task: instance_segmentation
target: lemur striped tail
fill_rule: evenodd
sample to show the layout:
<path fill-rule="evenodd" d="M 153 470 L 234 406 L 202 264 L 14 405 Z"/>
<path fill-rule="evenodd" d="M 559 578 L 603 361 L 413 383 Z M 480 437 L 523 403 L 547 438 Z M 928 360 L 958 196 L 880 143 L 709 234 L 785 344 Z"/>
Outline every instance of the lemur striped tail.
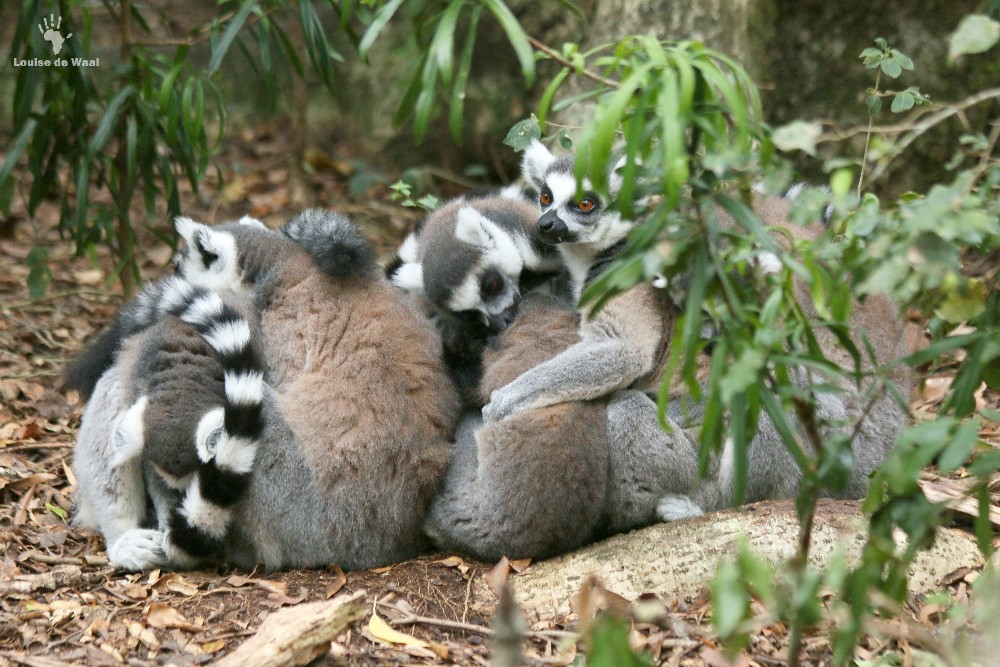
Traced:
<path fill-rule="evenodd" d="M 180 504 L 172 509 L 165 542 L 171 559 L 180 562 L 193 558 L 197 560 L 220 553 L 234 506 L 246 492 L 263 427 L 262 408 L 264 393 L 263 362 L 254 345 L 248 321 L 214 292 L 192 286 L 182 279 L 172 278 L 157 284 L 155 295 L 139 315 L 152 321 L 167 315 L 173 315 L 192 325 L 215 352 L 222 368 L 224 380 L 224 405 L 205 412 L 198 425 L 195 444 L 200 463 Z"/>

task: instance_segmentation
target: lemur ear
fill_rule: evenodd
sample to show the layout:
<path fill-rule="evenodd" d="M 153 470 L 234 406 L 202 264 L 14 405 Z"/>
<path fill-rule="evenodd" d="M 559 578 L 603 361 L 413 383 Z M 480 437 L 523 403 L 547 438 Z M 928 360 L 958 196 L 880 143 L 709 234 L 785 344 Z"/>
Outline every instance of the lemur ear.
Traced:
<path fill-rule="evenodd" d="M 423 293 L 424 291 L 422 264 L 410 262 L 401 265 L 391 277 L 391 281 L 397 286 L 410 292 Z"/>
<path fill-rule="evenodd" d="M 190 279 L 204 279 L 209 273 L 224 276 L 226 280 L 233 281 L 238 279 L 234 273 L 238 264 L 234 239 L 231 234 L 213 229 L 186 217 L 178 217 L 175 221 L 175 226 L 185 245 L 177 256 L 176 265 L 178 274 Z M 227 283 L 217 286 L 225 289 L 233 286 Z"/>
<path fill-rule="evenodd" d="M 455 238 L 467 244 L 487 250 L 496 247 L 495 230 L 495 225 L 472 207 L 464 207 L 458 210 L 455 231 Z"/>
<path fill-rule="evenodd" d="M 268 230 L 267 226 L 261 221 L 248 215 L 244 215 L 239 221 L 239 224 L 244 225 L 253 226 L 259 228 L 263 230 Z"/>
<path fill-rule="evenodd" d="M 540 140 L 534 139 L 525 151 L 522 160 L 522 177 L 537 190 L 541 188 L 544 183 L 544 176 L 548 168 L 556 158 Z"/>
<path fill-rule="evenodd" d="M 218 258 L 218 254 L 212 248 L 211 238 L 212 232 L 208 226 L 197 222 L 188 217 L 177 217 L 174 223 L 178 233 L 185 242 L 185 253 L 192 258 L 198 256 L 203 266 L 208 267 Z"/>

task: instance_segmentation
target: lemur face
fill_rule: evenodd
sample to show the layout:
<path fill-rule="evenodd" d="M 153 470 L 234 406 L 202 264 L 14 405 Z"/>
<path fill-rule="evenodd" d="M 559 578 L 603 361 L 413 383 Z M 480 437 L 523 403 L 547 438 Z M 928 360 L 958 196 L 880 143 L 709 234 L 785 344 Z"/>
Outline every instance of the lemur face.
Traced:
<path fill-rule="evenodd" d="M 522 203 L 507 212 L 507 204 L 500 206 L 494 198 L 455 202 L 435 211 L 428 219 L 421 233 L 408 238 L 398 252 L 402 264 L 390 277 L 395 284 L 407 290 L 424 294 L 440 314 L 482 327 L 490 334 L 500 332 L 514 319 L 521 297 L 519 285 L 527 257 L 540 261 L 531 250 L 525 232 L 515 233 L 509 229 L 510 221 L 500 222 L 503 210 L 510 216 L 527 205 Z M 531 207 L 527 207 L 529 214 L 517 213 L 526 225 L 538 213 Z"/>
<path fill-rule="evenodd" d="M 537 222 L 536 233 L 541 240 L 549 244 L 584 242 L 591 240 L 591 236 L 599 230 L 599 224 L 606 209 L 600 197 L 592 191 L 589 179 L 583 179 L 583 193 L 577 194 L 576 180 L 571 172 L 549 170 L 539 190 L 539 205 L 543 213 Z"/>
<path fill-rule="evenodd" d="M 454 230 L 454 239 L 469 251 L 465 274 L 458 282 L 450 286 L 443 304 L 448 311 L 467 317 L 474 316 L 491 332 L 499 332 L 508 326 L 516 314 L 520 300 L 519 281 L 524 266 L 523 259 L 512 236 L 473 207 L 462 207 L 457 212 Z M 425 278 L 427 265 L 425 261 Z"/>
<path fill-rule="evenodd" d="M 542 213 L 535 226 L 534 233 L 542 241 L 551 245 L 567 243 L 610 245 L 622 238 L 627 229 L 617 212 L 609 208 L 609 202 L 594 191 L 594 186 L 588 178 L 584 178 L 579 189 L 574 175 L 572 154 L 556 157 L 537 139 L 525 152 L 522 168 L 524 178 L 539 191 L 538 200 Z M 615 165 L 608 180 L 609 197 L 613 198 L 621 185 Z"/>
<path fill-rule="evenodd" d="M 221 289 L 236 289 L 241 285 L 242 277 L 241 264 L 236 239 L 231 233 L 199 223 L 187 217 L 178 217 L 175 222 L 176 230 L 185 243 L 173 260 L 176 273 L 192 285 L 212 290 Z M 266 226 L 258 220 L 245 215 L 238 223 L 266 230 Z"/>

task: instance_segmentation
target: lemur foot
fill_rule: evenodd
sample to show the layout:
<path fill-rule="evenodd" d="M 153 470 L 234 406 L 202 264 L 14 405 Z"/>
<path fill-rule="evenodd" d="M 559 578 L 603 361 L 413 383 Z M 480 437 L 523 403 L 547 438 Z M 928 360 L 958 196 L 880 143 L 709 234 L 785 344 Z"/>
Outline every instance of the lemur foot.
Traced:
<path fill-rule="evenodd" d="M 695 503 L 688 497 L 683 495 L 666 495 L 659 500 L 656 511 L 659 519 L 664 522 L 674 521 L 704 515 L 703 509 Z"/>
<path fill-rule="evenodd" d="M 163 566 L 167 564 L 166 552 L 164 542 L 166 534 L 157 530 L 136 528 L 127 531 L 119 537 L 117 541 L 108 548 L 108 556 L 111 564 L 122 569 L 133 571 L 140 571 Z"/>

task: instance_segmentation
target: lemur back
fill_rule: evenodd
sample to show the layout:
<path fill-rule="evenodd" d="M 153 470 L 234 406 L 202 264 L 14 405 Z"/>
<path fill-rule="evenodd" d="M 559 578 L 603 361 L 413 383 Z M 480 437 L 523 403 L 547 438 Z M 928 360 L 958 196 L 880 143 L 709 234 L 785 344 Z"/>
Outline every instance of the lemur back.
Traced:
<path fill-rule="evenodd" d="M 241 520 L 225 535 L 225 557 L 247 567 L 261 561 L 270 567 L 338 563 L 345 567 L 366 567 L 414 555 L 423 545 L 421 526 L 426 505 L 444 473 L 449 439 L 458 408 L 457 400 L 440 363 L 440 342 L 432 326 L 379 274 L 373 254 L 356 229 L 344 217 L 311 210 L 290 223 L 283 236 L 257 228 L 202 229 L 203 241 L 222 247 L 234 240 L 247 282 L 245 294 L 230 294 L 252 328 L 270 376 L 261 404 L 263 433 L 246 493 L 236 510 Z M 95 420 L 112 418 L 124 408 L 114 400 L 133 376 L 135 357 L 123 356 L 98 384 L 94 402 Z M 100 438 L 89 432 L 80 436 L 84 449 L 101 450 Z M 302 244 L 333 237 L 340 240 L 324 247 L 303 249 Z M 347 261 L 335 251 L 348 246 Z"/>
<path fill-rule="evenodd" d="M 426 509 L 444 474 L 459 402 L 441 363 L 441 341 L 435 329 L 406 296 L 384 279 L 373 261 L 349 275 L 333 276 L 317 271 L 310 256 L 291 243 L 270 281 L 257 294 L 266 295 L 259 308 L 261 345 L 271 380 L 264 420 L 268 428 L 242 509 L 245 518 L 232 533 L 227 555 L 240 565 L 262 562 L 270 567 L 313 566 L 334 562 L 346 568 L 370 567 L 417 555 L 425 546 L 421 528 Z M 350 224 L 341 217 L 335 228 Z"/>
<path fill-rule="evenodd" d="M 606 435 L 606 400 L 568 402 L 518 413 L 493 424 L 481 424 L 476 416 L 468 417 L 460 428 L 443 490 L 435 498 L 426 529 L 440 548 L 458 550 L 489 561 L 504 556 L 542 558 L 582 546 L 602 532 L 608 461 Z M 515 320 L 483 353 L 483 374 L 480 389 L 485 401 L 492 390 L 505 385 L 523 372 L 546 361 L 578 341 L 579 317 L 574 311 L 541 294 L 526 296 Z"/>

